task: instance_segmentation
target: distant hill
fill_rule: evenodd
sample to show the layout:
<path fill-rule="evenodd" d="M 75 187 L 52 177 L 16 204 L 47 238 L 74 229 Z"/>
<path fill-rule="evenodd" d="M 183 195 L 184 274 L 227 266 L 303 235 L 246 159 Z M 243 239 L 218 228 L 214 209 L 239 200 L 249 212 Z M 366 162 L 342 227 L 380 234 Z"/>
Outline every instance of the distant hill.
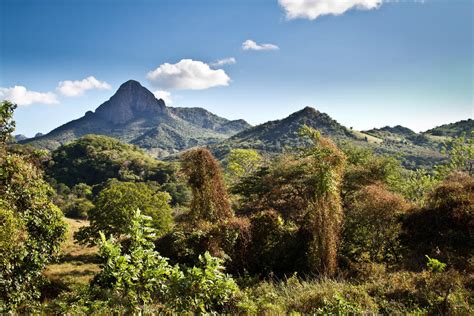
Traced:
<path fill-rule="evenodd" d="M 275 153 L 279 153 L 289 149 L 304 145 L 298 134 L 299 130 L 303 125 L 307 125 L 320 131 L 324 135 L 336 139 L 356 140 L 349 130 L 340 124 L 325 113 L 322 113 L 311 107 L 305 107 L 305 108 L 292 114 L 286 118 L 279 120 L 271 121 L 245 130 L 216 145 L 210 147 L 219 157 L 224 155 L 232 148 L 252 148 L 264 152 Z"/>
<path fill-rule="evenodd" d="M 474 131 L 474 120 L 470 119 L 466 120 L 462 120 L 458 122 L 443 125 L 426 131 L 424 134 L 428 134 L 436 136 L 442 136 L 457 137 L 464 133 L 468 134 Z"/>
<path fill-rule="evenodd" d="M 440 155 L 441 142 L 423 134 L 419 134 L 403 126 L 388 127 L 361 132 L 346 128 L 328 115 L 310 107 L 306 107 L 281 120 L 271 121 L 245 130 L 217 144 L 213 144 L 209 146 L 218 158 L 223 158 L 232 148 L 245 148 L 258 150 L 259 152 L 271 155 L 293 150 L 305 145 L 303 140 L 298 136 L 298 132 L 302 125 L 307 125 L 320 131 L 324 135 L 332 139 L 340 145 L 351 145 L 369 148 L 380 154 L 385 154 L 399 157 L 404 165 L 409 168 L 428 167 L 444 158 Z"/>
<path fill-rule="evenodd" d="M 67 123 L 55 129 L 48 134 L 23 141 L 22 143 L 28 143 L 41 148 L 54 149 L 61 145 L 85 135 L 90 134 L 104 135 L 114 137 L 128 143 L 137 145 L 145 149 L 154 156 L 164 156 L 181 151 L 192 146 L 201 146 L 217 142 L 235 134 L 249 127 L 248 123 L 243 120 L 231 121 L 213 114 L 201 108 L 175 108 L 167 107 L 162 99 L 156 99 L 154 95 L 137 81 L 131 80 L 124 83 L 110 99 L 98 107 L 94 112 L 90 111 L 80 118 Z"/>

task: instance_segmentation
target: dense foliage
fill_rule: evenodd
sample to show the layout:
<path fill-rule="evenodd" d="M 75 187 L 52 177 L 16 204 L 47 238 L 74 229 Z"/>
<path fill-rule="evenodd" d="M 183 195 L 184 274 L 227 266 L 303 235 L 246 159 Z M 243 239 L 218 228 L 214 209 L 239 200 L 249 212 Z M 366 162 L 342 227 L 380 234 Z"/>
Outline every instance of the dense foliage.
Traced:
<path fill-rule="evenodd" d="M 41 172 L 33 165 L 20 156 L 10 152 L 4 142 L 0 142 L 0 263 L 0 313 L 6 312 L 20 308 L 29 309 L 31 300 L 36 300 L 40 295 L 39 288 L 43 281 L 42 272 L 46 265 L 51 262 L 58 251 L 65 232 L 65 228 L 60 210 L 51 202 L 52 191 L 50 187 L 42 178 Z M 2 140 L 8 139 L 13 126 L 10 113 L 14 110 L 14 105 L 5 101 L 2 105 L 2 117 L 0 129 L 3 133 Z"/>
<path fill-rule="evenodd" d="M 13 105 L 3 102 L 0 154 L 0 312 L 33 312 L 49 314 L 208 314 L 226 313 L 252 315 L 259 314 L 416 314 L 473 315 L 472 301 L 474 180 L 468 166 L 473 156 L 472 136 L 445 138 L 444 159 L 436 168 L 406 170 L 397 156 L 372 152 L 368 146 L 356 147 L 348 143 L 337 145 L 310 127 L 299 128 L 307 115 L 328 124 L 328 118 L 309 109 L 290 118 L 290 129 L 283 134 L 297 137 L 298 148 L 280 148 L 281 156 L 263 156 L 248 148 L 232 149 L 223 161 L 224 173 L 219 161 L 205 148 L 196 148 L 184 153 L 178 163 L 159 162 L 133 147 L 103 136 L 87 136 L 56 150 L 52 155 L 17 144 L 5 143 L 11 133 Z M 434 136 L 417 134 L 400 126 L 372 130 L 373 134 L 395 147 L 404 142 L 432 142 Z M 71 228 L 62 256 L 56 264 L 50 264 L 63 239 L 64 229 L 60 213 L 53 200 L 67 217 L 82 218 L 87 220 L 66 219 Z M 273 145 L 278 146 L 279 134 L 271 128 L 282 123 L 278 121 L 252 131 L 270 137 Z M 335 128 L 348 138 L 354 135 L 331 120 L 326 128 Z M 56 192 L 43 180 L 42 167 L 46 168 L 48 181 L 55 186 Z M 99 247 L 86 247 L 71 240 L 74 231 L 78 240 L 89 246 L 99 243 Z"/>
<path fill-rule="evenodd" d="M 232 216 L 232 211 L 229 202 L 223 179 L 221 168 L 217 161 L 208 150 L 201 148 L 186 151 L 181 157 L 182 165 L 182 170 L 188 179 L 188 183 L 192 191 L 192 198 L 190 206 L 190 213 L 192 218 L 201 220 L 212 221 L 219 221 Z"/>
<path fill-rule="evenodd" d="M 100 231 L 108 237 L 111 236 L 118 238 L 130 230 L 131 220 L 136 209 L 140 209 L 147 215 L 152 218 L 153 227 L 156 228 L 159 234 L 165 233 L 171 227 L 172 221 L 171 210 L 169 203 L 171 198 L 169 194 L 165 192 L 161 192 L 151 186 L 144 183 L 122 182 L 115 180 L 110 180 L 97 196 L 94 207 L 88 211 L 88 217 L 90 222 L 90 226 L 85 227 L 79 231 L 76 237 L 81 243 L 94 244 Z"/>
<path fill-rule="evenodd" d="M 91 185 L 99 184 L 111 178 L 115 178 L 124 181 L 138 181 L 153 180 L 162 183 L 169 182 L 170 178 L 173 174 L 172 166 L 161 163 L 148 155 L 136 147 L 106 136 L 91 135 L 87 135 L 75 141 L 60 147 L 52 153 L 52 157 L 50 165 L 47 169 L 48 175 L 60 183 L 65 184 L 70 187 L 80 183 Z"/>

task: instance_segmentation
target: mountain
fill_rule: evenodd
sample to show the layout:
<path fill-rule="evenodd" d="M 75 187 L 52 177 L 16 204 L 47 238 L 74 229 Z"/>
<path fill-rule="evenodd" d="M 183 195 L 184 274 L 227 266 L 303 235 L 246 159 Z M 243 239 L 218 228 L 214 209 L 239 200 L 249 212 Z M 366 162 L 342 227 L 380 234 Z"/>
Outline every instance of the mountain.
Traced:
<path fill-rule="evenodd" d="M 110 99 L 99 106 L 94 112 L 88 111 L 83 117 L 69 122 L 55 129 L 46 135 L 22 141 L 41 148 L 54 149 L 63 144 L 88 134 L 94 134 L 110 136 L 125 142 L 137 145 L 145 149 L 154 156 L 164 156 L 181 151 L 192 146 L 201 146 L 217 142 L 235 134 L 251 126 L 246 121 L 240 120 L 231 121 L 213 114 L 204 109 L 198 108 L 177 108 L 167 107 L 162 99 L 156 99 L 154 95 L 137 81 L 129 80 L 121 85 L 117 91 Z"/>
<path fill-rule="evenodd" d="M 355 140 L 355 138 L 349 130 L 330 117 L 327 113 L 322 113 L 311 107 L 305 107 L 305 108 L 290 115 L 286 118 L 279 120 L 272 121 L 253 127 L 247 129 L 218 144 L 210 146 L 211 148 L 218 157 L 222 157 L 232 148 L 252 148 L 264 152 L 275 153 L 279 153 L 284 151 L 286 147 L 294 148 L 304 144 L 298 134 L 299 130 L 303 125 L 307 125 L 320 131 L 324 135 L 337 140 Z"/>
<path fill-rule="evenodd" d="M 405 167 L 410 168 L 429 167 L 443 159 L 440 152 L 441 144 L 439 140 L 413 131 L 403 126 L 385 127 L 362 132 L 346 128 L 328 115 L 310 107 L 307 107 L 281 120 L 271 121 L 245 130 L 219 143 L 208 146 L 218 158 L 223 158 L 232 148 L 243 148 L 254 149 L 262 153 L 271 155 L 293 150 L 306 144 L 298 135 L 298 131 L 303 125 L 307 125 L 318 130 L 325 136 L 330 138 L 340 145 L 350 145 L 372 149 L 377 153 L 399 157 Z"/>
<path fill-rule="evenodd" d="M 363 132 L 370 135 L 371 135 L 375 137 L 384 138 L 391 137 L 398 138 L 402 137 L 403 138 L 408 138 L 417 135 L 417 133 L 410 129 L 406 127 L 400 126 L 402 125 L 398 125 L 393 127 L 387 126 L 386 126 L 382 128 L 376 128 L 366 131 Z"/>
<path fill-rule="evenodd" d="M 440 126 L 426 131 L 423 133 L 435 136 L 443 136 L 456 137 L 460 136 L 464 133 L 468 134 L 474 131 L 474 120 L 470 119 L 466 120 L 462 120 L 454 123 L 442 125 Z"/>

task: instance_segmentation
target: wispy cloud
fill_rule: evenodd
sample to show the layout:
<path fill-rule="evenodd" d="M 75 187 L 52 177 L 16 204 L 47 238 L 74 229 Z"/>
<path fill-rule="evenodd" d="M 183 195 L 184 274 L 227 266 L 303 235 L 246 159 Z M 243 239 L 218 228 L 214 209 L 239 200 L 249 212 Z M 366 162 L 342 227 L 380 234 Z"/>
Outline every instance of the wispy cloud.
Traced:
<path fill-rule="evenodd" d="M 268 51 L 271 50 L 278 50 L 279 48 L 277 45 L 273 44 L 265 43 L 259 44 L 254 41 L 249 39 L 249 40 L 244 41 L 242 44 L 242 49 L 245 50 Z"/>
<path fill-rule="evenodd" d="M 234 64 L 236 63 L 236 59 L 233 57 L 228 57 L 230 58 L 225 58 L 217 60 L 209 65 L 215 67 L 219 67 L 221 66 Z"/>
<path fill-rule="evenodd" d="M 295 19 L 300 18 L 305 19 L 314 20 L 323 15 L 340 15 L 351 9 L 369 10 L 378 8 L 384 1 L 382 0 L 279 0 L 279 3 L 285 11 L 287 19 Z"/>
<path fill-rule="evenodd" d="M 173 103 L 172 96 L 171 98 L 171 93 L 167 91 L 163 90 L 157 90 L 153 92 L 153 93 L 157 99 L 161 99 L 166 103 L 164 104 L 169 105 Z"/>
<path fill-rule="evenodd" d="M 218 86 L 227 86 L 230 81 L 230 77 L 221 69 L 211 69 L 209 65 L 201 61 L 197 61 L 190 59 L 183 59 L 175 64 L 165 63 L 161 65 L 154 70 L 149 72 L 146 77 L 154 86 L 165 89 L 200 90 Z"/>
<path fill-rule="evenodd" d="M 57 95 L 51 92 L 44 92 L 29 91 L 26 87 L 22 86 L 15 86 L 10 88 L 4 88 L 0 87 L 0 98 L 3 99 L 8 100 L 20 106 L 24 106 L 37 103 L 42 104 L 58 104 Z"/>
<path fill-rule="evenodd" d="M 78 80 L 72 81 L 70 80 L 60 81 L 56 89 L 61 94 L 70 97 L 79 96 L 83 95 L 85 91 L 95 89 L 102 90 L 106 90 L 111 89 L 111 85 L 104 81 L 98 81 L 94 76 L 90 76 L 82 80 Z"/>

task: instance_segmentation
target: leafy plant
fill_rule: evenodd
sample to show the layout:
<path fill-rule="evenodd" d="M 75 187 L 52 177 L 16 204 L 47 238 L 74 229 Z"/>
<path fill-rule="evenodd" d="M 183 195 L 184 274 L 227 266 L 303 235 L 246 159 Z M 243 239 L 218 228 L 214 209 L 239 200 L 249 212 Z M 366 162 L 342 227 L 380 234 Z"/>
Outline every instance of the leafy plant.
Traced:
<path fill-rule="evenodd" d="M 444 271 L 446 267 L 446 264 L 442 262 L 437 259 L 433 258 L 431 258 L 427 255 L 424 256 L 428 259 L 426 260 L 428 260 L 426 265 L 429 270 L 433 272 L 439 273 Z"/>

